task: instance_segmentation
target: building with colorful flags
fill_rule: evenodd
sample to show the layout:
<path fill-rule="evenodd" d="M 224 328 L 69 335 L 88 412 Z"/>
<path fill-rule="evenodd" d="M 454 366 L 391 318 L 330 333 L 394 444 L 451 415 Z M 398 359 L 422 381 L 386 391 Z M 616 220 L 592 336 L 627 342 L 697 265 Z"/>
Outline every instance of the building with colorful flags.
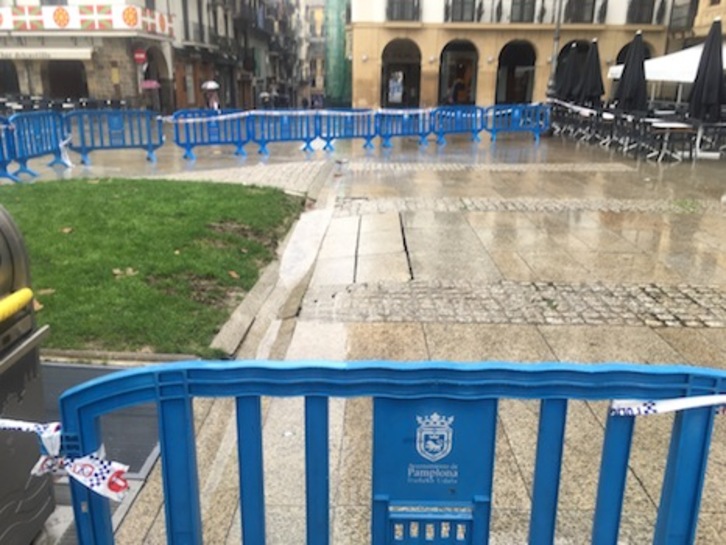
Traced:
<path fill-rule="evenodd" d="M 0 97 L 40 97 L 44 99 L 76 101 L 82 99 L 113 101 L 125 101 L 135 107 L 147 107 L 166 112 L 180 108 L 201 106 L 204 100 L 200 88 L 203 81 L 214 80 L 220 84 L 221 106 L 253 106 L 255 93 L 266 90 L 272 84 L 265 71 L 279 13 L 294 21 L 296 3 L 291 0 L 118 0 L 79 5 L 52 5 L 42 0 L 31 0 L 20 6 L 0 6 Z M 292 78 L 293 67 L 284 76 Z M 294 42 L 285 42 L 286 47 L 296 46 Z M 296 59 L 296 51 L 289 53 Z"/>

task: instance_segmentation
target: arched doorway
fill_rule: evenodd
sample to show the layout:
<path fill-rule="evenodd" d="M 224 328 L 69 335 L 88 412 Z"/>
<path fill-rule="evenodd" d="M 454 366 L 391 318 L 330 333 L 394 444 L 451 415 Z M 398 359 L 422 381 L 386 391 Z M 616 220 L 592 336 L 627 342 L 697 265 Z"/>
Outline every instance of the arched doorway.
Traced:
<path fill-rule="evenodd" d="M 89 96 L 85 66 L 82 61 L 72 60 L 51 60 L 44 64 L 41 70 L 41 74 L 46 95 L 50 98 L 55 99 L 73 99 L 86 98 Z"/>
<path fill-rule="evenodd" d="M 528 103 L 532 101 L 535 71 L 536 53 L 531 43 L 521 40 L 517 40 L 507 43 L 500 52 L 499 59 L 495 102 L 508 104 L 523 103 Z"/>
<path fill-rule="evenodd" d="M 474 104 L 476 100 L 476 94 L 478 63 L 478 53 L 475 46 L 467 40 L 455 40 L 448 43 L 442 51 L 440 61 L 439 84 L 439 104 Z"/>
<path fill-rule="evenodd" d="M 408 39 L 395 39 L 387 44 L 383 51 L 382 60 L 381 103 L 382 107 L 418 107 L 420 100 L 421 56 L 420 50 L 416 43 Z"/>
<path fill-rule="evenodd" d="M 0 95 L 19 95 L 19 84 L 16 67 L 13 61 L 7 60 L 0 60 Z"/>
<path fill-rule="evenodd" d="M 171 83 L 168 66 L 165 58 L 161 50 L 155 46 L 151 46 L 146 51 L 147 60 L 143 76 L 142 89 L 144 102 L 147 107 L 156 111 L 161 111 L 166 112 L 172 109 L 170 100 L 171 92 Z"/>

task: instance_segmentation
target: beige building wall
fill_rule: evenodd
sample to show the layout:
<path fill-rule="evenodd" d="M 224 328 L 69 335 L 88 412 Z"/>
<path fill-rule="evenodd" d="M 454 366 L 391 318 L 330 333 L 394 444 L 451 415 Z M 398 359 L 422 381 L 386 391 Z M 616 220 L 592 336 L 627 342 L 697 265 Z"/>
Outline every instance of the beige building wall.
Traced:
<path fill-rule="evenodd" d="M 697 12 L 694 21 L 694 35 L 700 37 L 705 37 L 708 33 L 710 27 L 715 17 L 721 17 L 723 23 L 726 18 L 726 0 L 721 0 L 716 4 L 712 4 L 712 0 L 700 0 Z"/>
<path fill-rule="evenodd" d="M 420 107 L 437 106 L 439 93 L 439 70 L 442 50 L 451 40 L 469 40 L 478 50 L 476 101 L 477 105 L 491 105 L 495 100 L 498 61 L 501 50 L 510 42 L 516 40 L 528 41 L 533 47 L 536 55 L 533 102 L 544 100 L 551 69 L 554 25 L 533 25 L 465 23 L 425 24 L 415 22 L 355 23 L 351 25 L 353 78 L 353 107 L 380 107 L 382 56 L 385 46 L 394 39 L 407 38 L 416 43 L 421 53 Z M 642 28 L 645 40 L 654 56 L 665 53 L 666 36 L 665 27 L 588 25 L 567 25 L 561 30 L 560 49 L 572 41 L 598 38 L 604 82 L 609 87 L 606 75 L 609 65 L 614 64 L 620 50 L 631 41 L 637 28 Z"/>

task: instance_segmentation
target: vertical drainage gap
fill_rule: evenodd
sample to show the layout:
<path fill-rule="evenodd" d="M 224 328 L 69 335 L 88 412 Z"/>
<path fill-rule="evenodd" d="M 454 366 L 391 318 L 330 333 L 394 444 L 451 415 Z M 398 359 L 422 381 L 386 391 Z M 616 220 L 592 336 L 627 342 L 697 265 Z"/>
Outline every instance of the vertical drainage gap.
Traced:
<path fill-rule="evenodd" d="M 407 242 L 406 234 L 403 220 L 403 216 L 401 212 L 399 212 L 399 221 L 404 251 L 405 253 L 409 275 L 409 281 L 413 281 L 414 277 L 410 255 Z"/>
<path fill-rule="evenodd" d="M 353 284 L 357 283 L 357 274 L 359 251 L 360 241 L 362 220 L 362 216 L 358 216 L 358 224 L 356 236 L 355 250 L 354 255 L 354 259 Z"/>

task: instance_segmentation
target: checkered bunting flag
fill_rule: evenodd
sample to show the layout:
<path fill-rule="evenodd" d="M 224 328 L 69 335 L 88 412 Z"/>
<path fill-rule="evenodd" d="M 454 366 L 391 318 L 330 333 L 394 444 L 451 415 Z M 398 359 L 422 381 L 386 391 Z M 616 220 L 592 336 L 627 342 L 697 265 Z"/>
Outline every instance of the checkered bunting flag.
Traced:
<path fill-rule="evenodd" d="M 30 473 L 37 476 L 48 474 L 59 476 L 66 474 L 88 488 L 103 496 L 116 501 L 122 500 L 128 488 L 128 483 L 125 478 L 128 466 L 120 463 L 107 460 L 98 452 L 74 459 L 60 456 L 61 436 L 61 428 L 58 422 L 43 424 L 7 419 L 0 419 L 0 430 L 15 431 L 34 433 L 39 437 L 41 444 L 41 456 Z"/>

